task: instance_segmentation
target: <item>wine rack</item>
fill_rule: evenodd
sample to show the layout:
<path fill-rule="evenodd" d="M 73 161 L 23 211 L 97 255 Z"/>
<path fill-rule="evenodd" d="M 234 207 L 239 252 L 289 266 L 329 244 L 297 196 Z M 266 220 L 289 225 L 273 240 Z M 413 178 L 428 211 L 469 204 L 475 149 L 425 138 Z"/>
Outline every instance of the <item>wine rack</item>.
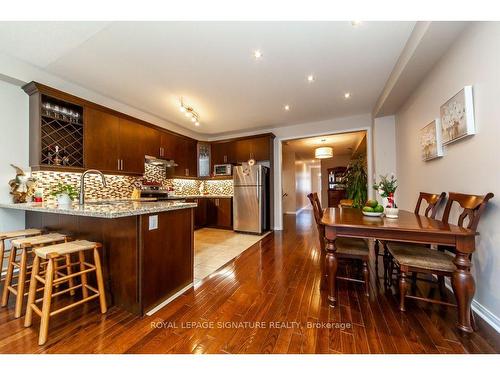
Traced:
<path fill-rule="evenodd" d="M 41 146 L 40 165 L 46 165 L 68 167 L 83 167 L 84 163 L 83 150 L 84 135 L 83 130 L 83 107 L 57 98 L 46 95 L 41 95 L 40 108 L 40 136 Z"/>

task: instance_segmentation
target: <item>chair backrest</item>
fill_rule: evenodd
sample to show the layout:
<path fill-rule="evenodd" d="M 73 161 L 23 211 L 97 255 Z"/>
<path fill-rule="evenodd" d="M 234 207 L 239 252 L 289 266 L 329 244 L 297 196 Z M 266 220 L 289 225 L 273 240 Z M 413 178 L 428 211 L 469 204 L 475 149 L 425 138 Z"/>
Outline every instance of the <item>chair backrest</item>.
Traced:
<path fill-rule="evenodd" d="M 307 195 L 308 198 L 313 208 L 314 217 L 317 225 L 320 226 L 323 213 L 320 201 L 316 192 Z"/>
<path fill-rule="evenodd" d="M 485 195 L 472 195 L 450 192 L 443 216 L 442 221 L 448 223 L 452 205 L 457 202 L 463 210 L 458 219 L 458 226 L 476 231 L 480 217 L 485 208 L 488 201 L 495 196 L 491 192 Z M 468 217 L 469 221 L 467 226 L 464 226 L 464 220 Z"/>
<path fill-rule="evenodd" d="M 424 212 L 424 216 L 434 219 L 436 215 L 438 207 L 443 200 L 446 196 L 445 191 L 440 194 L 436 194 L 423 192 L 420 192 L 414 212 L 415 214 L 419 214 L 421 206 L 423 200 L 426 200 L 427 206 Z"/>

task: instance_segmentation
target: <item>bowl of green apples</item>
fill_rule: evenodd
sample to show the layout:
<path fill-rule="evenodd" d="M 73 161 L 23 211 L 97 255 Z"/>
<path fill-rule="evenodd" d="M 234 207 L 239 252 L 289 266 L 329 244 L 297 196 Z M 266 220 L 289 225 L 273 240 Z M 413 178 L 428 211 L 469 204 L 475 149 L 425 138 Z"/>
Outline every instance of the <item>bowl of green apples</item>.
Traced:
<path fill-rule="evenodd" d="M 380 204 L 379 204 L 377 200 L 368 200 L 365 204 L 365 205 L 362 209 L 362 211 L 363 215 L 371 217 L 381 217 L 384 213 L 384 207 Z"/>

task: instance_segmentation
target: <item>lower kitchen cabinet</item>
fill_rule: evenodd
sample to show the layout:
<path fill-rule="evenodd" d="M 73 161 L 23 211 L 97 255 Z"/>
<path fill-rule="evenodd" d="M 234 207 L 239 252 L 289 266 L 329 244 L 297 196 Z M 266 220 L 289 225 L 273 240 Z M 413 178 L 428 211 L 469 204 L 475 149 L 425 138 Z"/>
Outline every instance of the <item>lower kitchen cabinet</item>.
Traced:
<path fill-rule="evenodd" d="M 199 198 L 192 200 L 198 204 L 198 206 L 195 210 L 195 228 L 198 229 L 204 227 L 213 227 L 223 229 L 233 229 L 233 212 L 232 197 L 226 198 Z"/>

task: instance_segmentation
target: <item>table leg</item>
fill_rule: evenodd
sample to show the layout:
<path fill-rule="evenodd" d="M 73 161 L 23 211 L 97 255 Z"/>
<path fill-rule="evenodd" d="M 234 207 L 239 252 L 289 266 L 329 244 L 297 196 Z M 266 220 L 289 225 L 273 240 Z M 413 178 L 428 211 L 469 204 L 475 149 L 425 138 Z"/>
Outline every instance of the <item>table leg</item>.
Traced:
<path fill-rule="evenodd" d="M 475 281 L 470 271 L 471 263 L 468 254 L 461 253 L 457 250 L 454 262 L 457 268 L 454 272 L 452 278 L 452 287 L 457 301 L 458 315 L 458 323 L 457 328 L 462 331 L 469 333 L 473 331 L 470 318 L 471 314 L 471 304 L 475 291 Z"/>
<path fill-rule="evenodd" d="M 328 285 L 328 301 L 331 306 L 335 306 L 336 302 L 336 296 L 335 298 L 336 288 L 336 278 L 338 263 L 336 255 L 336 247 L 335 240 L 325 239 L 326 243 L 326 256 L 325 260 L 327 273 Z"/>

